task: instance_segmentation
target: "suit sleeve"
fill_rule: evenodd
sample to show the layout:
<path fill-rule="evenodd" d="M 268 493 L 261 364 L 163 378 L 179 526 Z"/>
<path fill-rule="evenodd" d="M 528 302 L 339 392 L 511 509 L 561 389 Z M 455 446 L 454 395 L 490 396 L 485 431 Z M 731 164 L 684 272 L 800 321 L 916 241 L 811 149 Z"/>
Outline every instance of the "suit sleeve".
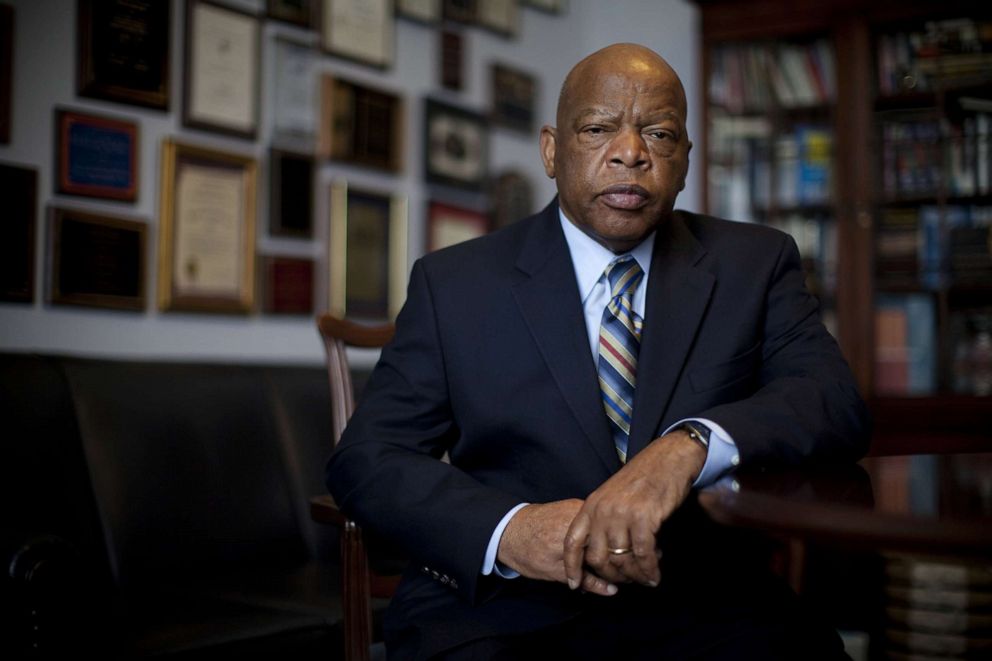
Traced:
<path fill-rule="evenodd" d="M 820 320 L 817 301 L 806 289 L 798 250 L 792 238 L 784 235 L 768 285 L 758 388 L 750 397 L 700 412 L 699 417 L 712 419 L 728 431 L 739 448 L 741 465 L 798 464 L 814 461 L 851 461 L 860 458 L 867 450 L 870 426 L 866 407 L 856 388 L 853 376 L 837 345 Z"/>
<path fill-rule="evenodd" d="M 383 351 L 362 398 L 328 464 L 326 474 L 327 485 L 342 510 L 369 531 L 402 547 L 418 563 L 453 579 L 449 584 L 473 602 L 484 557 L 492 532 L 505 514 L 521 500 L 484 484 L 440 459 L 459 434 L 450 406 L 444 356 L 428 276 L 419 260 L 412 270 L 407 301 L 397 320 L 395 338 Z"/>

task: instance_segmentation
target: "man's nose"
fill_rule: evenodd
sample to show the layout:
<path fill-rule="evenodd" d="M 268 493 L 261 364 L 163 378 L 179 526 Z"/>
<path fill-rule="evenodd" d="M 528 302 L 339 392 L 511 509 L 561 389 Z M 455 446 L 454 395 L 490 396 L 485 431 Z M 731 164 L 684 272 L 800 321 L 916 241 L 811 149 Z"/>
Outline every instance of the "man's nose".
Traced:
<path fill-rule="evenodd" d="M 649 157 L 644 139 L 640 132 L 632 128 L 624 128 L 619 131 L 611 142 L 608 156 L 610 165 L 622 165 L 628 168 L 645 167 L 649 162 Z"/>

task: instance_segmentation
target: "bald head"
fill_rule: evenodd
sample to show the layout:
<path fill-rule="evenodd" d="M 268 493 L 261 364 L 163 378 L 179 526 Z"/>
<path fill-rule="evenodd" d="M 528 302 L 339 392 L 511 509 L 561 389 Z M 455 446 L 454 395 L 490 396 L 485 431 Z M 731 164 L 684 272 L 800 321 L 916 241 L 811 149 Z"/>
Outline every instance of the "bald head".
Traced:
<path fill-rule="evenodd" d="M 557 126 L 542 126 L 541 151 L 546 173 L 557 181 L 559 208 L 567 219 L 593 239 L 617 254 L 634 248 L 671 215 L 675 199 L 685 183 L 691 147 L 686 128 L 686 96 L 676 72 L 657 53 L 636 44 L 617 44 L 598 51 L 579 62 L 567 76 L 558 99 Z"/>
<path fill-rule="evenodd" d="M 574 66 L 564 80 L 559 95 L 556 117 L 556 123 L 560 126 L 569 109 L 573 107 L 577 97 L 603 76 L 637 74 L 649 74 L 657 77 L 659 81 L 674 88 L 684 119 L 687 104 L 684 89 L 679 76 L 666 60 L 649 48 L 634 43 L 618 43 L 606 47 L 590 54 Z"/>

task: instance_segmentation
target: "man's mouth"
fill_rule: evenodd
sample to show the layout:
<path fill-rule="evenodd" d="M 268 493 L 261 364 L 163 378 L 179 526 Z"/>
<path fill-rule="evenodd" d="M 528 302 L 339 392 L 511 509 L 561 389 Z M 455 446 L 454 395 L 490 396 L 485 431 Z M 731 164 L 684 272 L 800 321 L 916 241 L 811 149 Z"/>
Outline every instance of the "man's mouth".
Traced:
<path fill-rule="evenodd" d="M 608 187 L 601 192 L 600 195 L 606 205 L 613 208 L 627 210 L 631 210 L 639 208 L 647 203 L 649 195 L 647 191 L 642 187 L 635 184 L 616 184 Z"/>

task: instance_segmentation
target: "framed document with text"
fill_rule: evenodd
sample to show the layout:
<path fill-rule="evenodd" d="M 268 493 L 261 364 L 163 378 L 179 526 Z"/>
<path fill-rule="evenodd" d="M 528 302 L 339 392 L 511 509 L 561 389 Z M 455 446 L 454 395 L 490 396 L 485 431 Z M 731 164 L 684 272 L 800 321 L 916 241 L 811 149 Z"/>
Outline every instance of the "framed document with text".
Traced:
<path fill-rule="evenodd" d="M 488 171 L 488 133 L 487 120 L 480 114 L 433 99 L 427 99 L 425 115 L 425 176 L 428 182 L 450 185 L 473 190 L 481 190 L 485 184 Z"/>
<path fill-rule="evenodd" d="M 328 252 L 329 296 L 329 312 L 343 317 L 381 320 L 395 318 L 404 299 L 407 279 L 407 204 L 404 198 L 377 193 L 350 189 L 345 182 L 336 182 L 331 186 L 330 203 L 330 243 Z"/>
<path fill-rule="evenodd" d="M 317 53 L 313 47 L 282 37 L 273 39 L 275 72 L 272 93 L 274 98 L 273 113 L 274 139 L 283 142 L 289 142 L 312 151 L 317 131 L 318 88 L 316 67 Z"/>
<path fill-rule="evenodd" d="M 185 126 L 222 132 L 246 138 L 254 138 L 258 128 L 260 84 L 260 27 L 258 19 L 253 15 L 203 0 L 188 0 L 186 19 L 186 51 L 183 120 Z"/>
<path fill-rule="evenodd" d="M 69 110 L 56 110 L 57 175 L 56 180 L 56 193 L 113 199 L 134 202 L 138 197 L 138 128 L 135 123 L 118 119 L 81 113 Z"/>
<path fill-rule="evenodd" d="M 534 76 L 511 67 L 494 63 L 491 67 L 492 99 L 492 123 L 531 135 L 534 129 L 534 116 L 536 81 Z"/>
<path fill-rule="evenodd" d="M 38 175 L 36 169 L 10 164 L 0 163 L 0 197 L 3 201 L 4 219 L 0 226 L 0 301 L 29 303 L 33 301 L 34 295 L 36 205 Z"/>
<path fill-rule="evenodd" d="M 392 0 L 323 0 L 322 27 L 321 34 L 323 47 L 328 53 L 380 68 L 387 68 L 392 65 L 394 54 L 395 28 L 395 12 Z"/>
<path fill-rule="evenodd" d="M 83 96 L 165 110 L 169 108 L 170 72 L 169 46 L 171 29 L 170 3 L 159 0 L 78 0 L 77 69 L 77 93 Z"/>
<path fill-rule="evenodd" d="M 489 219 L 486 214 L 472 210 L 435 201 L 431 201 L 428 206 L 428 233 L 427 252 L 435 251 L 468 240 L 482 236 L 488 232 L 490 227 Z"/>
<path fill-rule="evenodd" d="M 257 164 L 253 158 L 179 143 L 166 138 L 162 147 L 160 216 L 159 223 L 158 304 L 161 310 L 178 310 L 241 313 L 249 313 L 254 301 L 255 229 L 257 182 Z"/>
<path fill-rule="evenodd" d="M 322 157 L 397 172 L 402 168 L 401 148 L 402 144 L 403 106 L 400 97 L 388 92 L 371 88 L 325 74 L 322 81 L 320 130 L 318 152 Z"/>
<path fill-rule="evenodd" d="M 146 223 L 124 218 L 86 213 L 77 210 L 54 208 L 50 214 L 49 245 L 49 302 L 56 304 L 77 305 L 141 311 L 145 308 L 146 234 Z"/>
<path fill-rule="evenodd" d="M 479 2 L 476 9 L 477 13 L 476 20 L 479 25 L 502 35 L 512 37 L 517 35 L 519 31 L 519 21 L 518 0 L 487 0 Z"/>

